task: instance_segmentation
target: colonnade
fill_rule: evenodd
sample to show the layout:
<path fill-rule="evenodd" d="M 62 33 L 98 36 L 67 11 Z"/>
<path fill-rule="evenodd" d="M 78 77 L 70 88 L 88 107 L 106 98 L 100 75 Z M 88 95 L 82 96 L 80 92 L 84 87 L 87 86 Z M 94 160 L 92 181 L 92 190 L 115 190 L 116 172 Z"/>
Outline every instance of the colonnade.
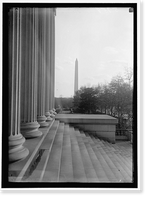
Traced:
<path fill-rule="evenodd" d="M 54 109 L 54 81 L 55 39 L 55 8 L 11 8 L 8 13 L 9 17 L 9 33 L 8 37 L 9 49 L 9 116 L 9 161 L 12 162 L 25 158 L 29 153 L 28 149 L 23 146 L 26 138 L 32 138 L 41 136 L 42 134 L 38 127 L 47 127 L 53 116 L 51 111 Z"/>

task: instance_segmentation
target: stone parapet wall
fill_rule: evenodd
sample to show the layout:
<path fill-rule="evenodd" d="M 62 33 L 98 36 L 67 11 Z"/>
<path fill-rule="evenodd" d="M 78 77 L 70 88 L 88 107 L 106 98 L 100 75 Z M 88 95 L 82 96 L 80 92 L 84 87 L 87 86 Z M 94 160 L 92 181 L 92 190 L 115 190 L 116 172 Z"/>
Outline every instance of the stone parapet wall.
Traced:
<path fill-rule="evenodd" d="M 119 121 L 115 118 L 107 115 L 92 115 L 74 114 L 58 114 L 56 118 L 60 121 L 66 123 L 67 123 L 82 130 L 86 132 L 87 131 L 88 133 L 96 135 L 101 138 L 108 141 L 108 142 L 115 143 L 115 139 L 116 125 L 118 122 Z"/>

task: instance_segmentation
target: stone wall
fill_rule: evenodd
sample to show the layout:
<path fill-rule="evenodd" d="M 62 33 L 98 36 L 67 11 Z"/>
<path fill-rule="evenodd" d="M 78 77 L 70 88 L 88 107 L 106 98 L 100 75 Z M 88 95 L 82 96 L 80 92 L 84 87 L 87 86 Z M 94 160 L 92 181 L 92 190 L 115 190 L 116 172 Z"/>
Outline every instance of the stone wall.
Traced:
<path fill-rule="evenodd" d="M 116 125 L 118 122 L 119 121 L 115 118 L 107 115 L 92 115 L 74 114 L 58 114 L 56 117 L 56 119 L 60 120 L 62 122 L 67 123 L 86 132 L 86 131 L 91 134 L 95 134 L 99 137 L 112 143 L 115 143 L 115 139 Z"/>

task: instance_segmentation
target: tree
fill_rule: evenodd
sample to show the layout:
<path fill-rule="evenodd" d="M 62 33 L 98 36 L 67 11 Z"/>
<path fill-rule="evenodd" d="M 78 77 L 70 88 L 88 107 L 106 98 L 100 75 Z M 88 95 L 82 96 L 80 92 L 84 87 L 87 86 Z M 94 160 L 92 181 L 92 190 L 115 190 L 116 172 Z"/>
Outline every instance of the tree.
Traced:
<path fill-rule="evenodd" d="M 128 69 L 126 66 L 125 70 L 125 74 L 124 79 L 128 81 L 129 86 L 131 87 L 131 83 L 133 82 L 133 72 L 132 68 L 128 67 Z"/>
<path fill-rule="evenodd" d="M 118 118 L 119 120 L 119 124 L 121 124 L 122 123 L 124 114 L 128 114 L 126 115 L 131 116 L 132 114 L 132 93 L 133 93 L 132 89 L 129 84 L 128 82 L 127 84 L 121 76 L 117 76 L 113 78 L 110 84 L 109 83 L 110 88 L 114 94 L 113 102 L 115 110 L 115 114 Z"/>
<path fill-rule="evenodd" d="M 101 113 L 106 113 L 104 114 L 109 113 L 111 116 L 113 112 L 114 103 L 113 105 L 114 98 L 114 95 L 110 88 L 108 84 L 104 84 L 103 86 L 102 84 L 97 86 L 98 94 L 98 107 Z"/>
<path fill-rule="evenodd" d="M 76 94 L 74 97 L 74 110 L 79 112 L 81 113 L 85 113 L 89 114 L 91 113 L 95 113 L 97 109 L 98 91 L 92 87 L 82 87 Z"/>
<path fill-rule="evenodd" d="M 80 112 L 79 108 L 80 104 L 80 92 L 82 91 L 79 90 L 77 91 L 76 92 L 73 99 L 73 112 L 77 113 Z"/>
<path fill-rule="evenodd" d="M 66 109 L 69 110 L 73 105 L 73 98 L 62 97 L 58 97 L 56 98 L 55 99 L 55 106 L 56 108 L 61 107 L 62 109 Z"/>
<path fill-rule="evenodd" d="M 128 120 L 129 122 L 132 117 L 132 104 L 133 100 L 132 99 L 133 93 L 133 89 L 131 86 L 129 81 L 124 81 L 126 80 L 122 77 L 118 75 L 118 76 L 113 77 L 110 83 L 108 84 L 99 85 L 96 87 L 83 87 L 79 90 L 75 94 L 73 102 L 74 106 L 74 111 L 80 113 L 85 113 L 89 114 L 94 113 L 103 113 L 111 115 L 118 118 L 119 122 L 120 128 L 122 128 L 124 123 L 124 116 L 128 116 Z"/>

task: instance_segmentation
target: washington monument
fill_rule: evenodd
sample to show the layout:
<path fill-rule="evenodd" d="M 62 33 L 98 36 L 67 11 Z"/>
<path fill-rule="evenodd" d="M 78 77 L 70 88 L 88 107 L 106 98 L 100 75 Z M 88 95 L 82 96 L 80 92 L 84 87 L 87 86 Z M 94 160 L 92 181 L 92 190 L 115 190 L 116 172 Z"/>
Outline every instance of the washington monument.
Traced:
<path fill-rule="evenodd" d="M 76 58 L 75 65 L 75 76 L 74 89 L 74 96 L 75 94 L 78 89 L 78 60 Z"/>

